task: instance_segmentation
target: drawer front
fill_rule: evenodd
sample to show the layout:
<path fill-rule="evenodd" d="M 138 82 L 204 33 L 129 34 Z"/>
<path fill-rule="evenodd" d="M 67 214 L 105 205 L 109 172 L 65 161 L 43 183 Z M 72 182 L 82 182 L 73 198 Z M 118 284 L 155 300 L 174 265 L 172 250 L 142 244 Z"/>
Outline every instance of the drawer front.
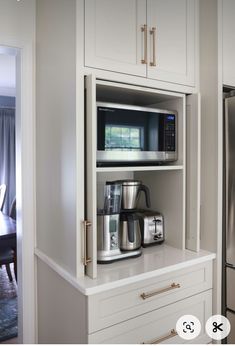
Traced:
<path fill-rule="evenodd" d="M 88 297 L 88 332 L 89 334 L 102 329 L 124 321 L 137 316 L 159 308 L 212 288 L 212 261 L 181 270 L 176 271 L 153 278 L 108 291 Z"/>
<path fill-rule="evenodd" d="M 207 320 L 212 314 L 212 290 L 210 290 L 183 300 L 165 307 L 132 319 L 101 331 L 89 335 L 88 340 L 89 343 L 101 344 L 141 344 L 145 343 L 149 344 L 154 343 L 188 343 L 190 342 L 180 338 L 176 333 L 172 332 L 176 327 L 177 320 L 182 316 L 186 314 L 191 314 L 195 316 L 200 320 L 202 327 L 200 335 L 189 343 L 207 343 L 212 340 L 206 335 L 205 326 Z"/>

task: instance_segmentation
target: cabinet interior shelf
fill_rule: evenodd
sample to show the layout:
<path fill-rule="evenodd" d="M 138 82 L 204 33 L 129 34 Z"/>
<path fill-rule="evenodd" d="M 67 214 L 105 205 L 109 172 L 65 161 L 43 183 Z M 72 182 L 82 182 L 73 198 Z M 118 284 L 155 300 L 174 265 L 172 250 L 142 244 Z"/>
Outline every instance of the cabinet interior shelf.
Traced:
<path fill-rule="evenodd" d="M 173 165 L 169 166 L 137 166 L 131 167 L 133 166 L 123 167 L 97 167 L 96 170 L 97 173 L 108 172 L 131 172 L 154 171 L 168 171 L 179 170 L 183 170 L 184 166 L 182 165 Z"/>

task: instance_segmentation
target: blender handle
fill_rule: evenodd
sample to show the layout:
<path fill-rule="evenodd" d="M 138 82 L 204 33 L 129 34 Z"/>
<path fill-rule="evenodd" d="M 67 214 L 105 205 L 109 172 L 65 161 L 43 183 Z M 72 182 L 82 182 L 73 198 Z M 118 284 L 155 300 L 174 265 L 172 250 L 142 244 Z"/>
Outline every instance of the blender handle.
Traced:
<path fill-rule="evenodd" d="M 149 188 L 145 185 L 141 184 L 143 185 L 140 185 L 139 190 L 139 194 L 141 190 L 142 191 L 145 193 L 145 198 L 147 207 L 149 208 L 151 207 L 150 196 Z"/>
<path fill-rule="evenodd" d="M 134 220 L 132 215 L 127 214 L 127 218 L 128 230 L 128 241 L 132 243 L 134 243 Z"/>

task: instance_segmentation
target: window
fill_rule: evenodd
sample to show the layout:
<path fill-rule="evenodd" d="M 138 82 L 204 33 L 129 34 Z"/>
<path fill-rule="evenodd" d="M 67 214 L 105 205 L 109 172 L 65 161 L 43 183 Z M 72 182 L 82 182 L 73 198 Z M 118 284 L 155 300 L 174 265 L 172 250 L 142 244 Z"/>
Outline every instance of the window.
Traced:
<path fill-rule="evenodd" d="M 143 142 L 141 134 L 143 133 L 143 129 L 140 127 L 135 127 L 110 125 L 106 125 L 105 128 L 105 150 L 133 150 L 138 151 L 142 150 L 142 142 Z"/>

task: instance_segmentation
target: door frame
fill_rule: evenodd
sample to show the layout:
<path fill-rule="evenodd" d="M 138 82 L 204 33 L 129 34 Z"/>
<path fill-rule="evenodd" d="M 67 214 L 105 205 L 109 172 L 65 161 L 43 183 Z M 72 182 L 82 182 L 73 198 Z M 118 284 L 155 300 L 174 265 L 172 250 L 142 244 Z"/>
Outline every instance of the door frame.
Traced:
<path fill-rule="evenodd" d="M 17 211 L 17 255 L 18 277 L 18 339 L 19 343 L 37 343 L 37 315 L 36 292 L 36 266 L 34 252 L 35 246 L 36 214 L 35 161 L 35 96 L 35 47 L 33 42 L 19 40 L 15 40 L 11 38 L 0 38 L 0 46 L 8 48 L 15 48 L 16 54 L 16 181 Z"/>

